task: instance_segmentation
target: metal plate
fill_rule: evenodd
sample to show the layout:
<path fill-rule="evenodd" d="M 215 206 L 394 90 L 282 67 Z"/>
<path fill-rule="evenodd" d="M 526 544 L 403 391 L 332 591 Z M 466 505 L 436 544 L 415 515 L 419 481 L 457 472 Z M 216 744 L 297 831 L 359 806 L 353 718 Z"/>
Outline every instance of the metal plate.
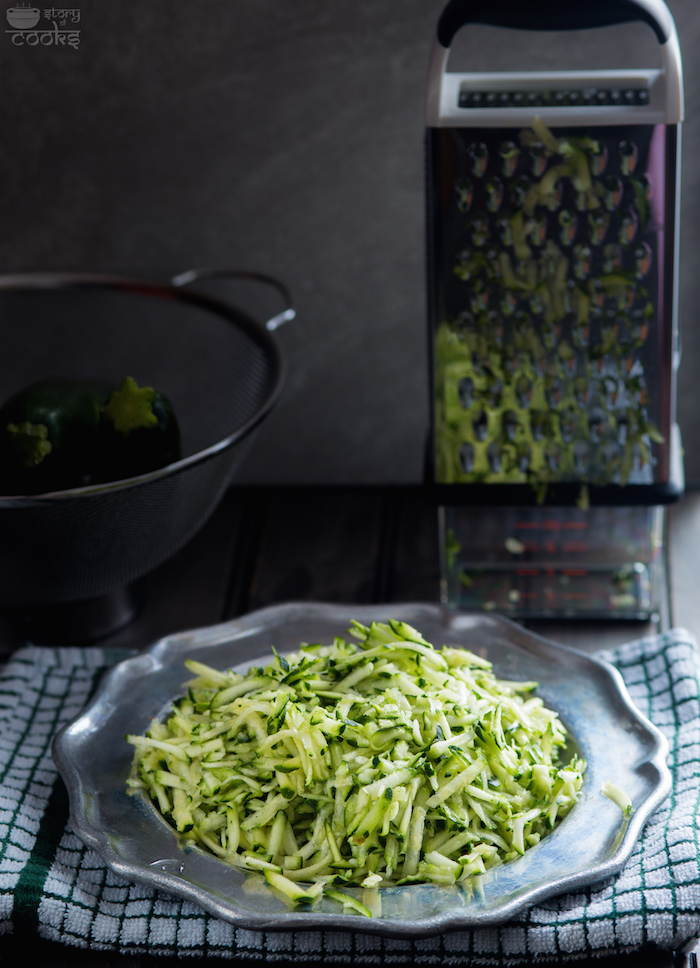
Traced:
<path fill-rule="evenodd" d="M 119 875 L 192 900 L 211 913 L 244 928 L 263 930 L 359 930 L 391 936 L 413 937 L 500 923 L 535 902 L 603 880 L 621 870 L 650 814 L 668 795 L 672 781 L 665 765 L 666 740 L 635 708 L 616 669 L 599 659 L 544 640 L 504 618 L 452 611 L 435 605 L 417 604 L 359 606 L 300 603 L 274 606 L 221 625 L 167 637 L 142 654 L 120 663 L 108 674 L 88 708 L 54 738 L 53 756 L 69 790 L 73 830 Z M 123 738 L 129 733 L 142 733 L 182 691 L 188 674 L 183 662 L 189 656 L 222 669 L 270 656 L 273 643 L 280 652 L 295 650 L 301 641 L 329 641 L 346 630 L 352 617 L 360 621 L 403 619 L 419 629 L 434 645 L 464 646 L 491 660 L 496 674 L 508 679 L 538 680 L 541 699 L 557 711 L 573 738 L 573 746 L 589 761 L 581 799 L 561 825 L 520 859 L 487 872 L 471 895 L 458 886 L 411 885 L 382 890 L 382 917 L 368 919 L 340 913 L 336 903 L 326 900 L 306 911 L 290 910 L 257 873 L 247 876 L 201 850 L 182 850 L 178 836 L 145 798 L 125 792 L 133 749 Z M 629 793 L 635 809 L 629 823 L 623 822 L 619 808 L 600 794 L 601 784 L 609 779 Z"/>

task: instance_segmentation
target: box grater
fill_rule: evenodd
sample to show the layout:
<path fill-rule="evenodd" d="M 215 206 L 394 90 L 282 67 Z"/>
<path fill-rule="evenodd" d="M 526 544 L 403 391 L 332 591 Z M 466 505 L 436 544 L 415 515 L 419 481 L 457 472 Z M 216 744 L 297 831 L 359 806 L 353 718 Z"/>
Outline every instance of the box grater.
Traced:
<path fill-rule="evenodd" d="M 680 52 L 673 18 L 662 0 L 606 0 L 582 3 L 451 0 L 440 17 L 430 65 L 427 115 L 428 272 L 431 363 L 431 432 L 427 477 L 435 498 L 443 505 L 666 504 L 678 498 L 683 488 L 681 449 L 675 418 L 676 371 L 678 362 L 677 271 L 680 137 L 683 103 Z M 661 47 L 662 69 L 499 73 L 447 73 L 449 47 L 457 30 L 470 23 L 556 31 L 629 22 L 644 21 L 655 31 Z"/>

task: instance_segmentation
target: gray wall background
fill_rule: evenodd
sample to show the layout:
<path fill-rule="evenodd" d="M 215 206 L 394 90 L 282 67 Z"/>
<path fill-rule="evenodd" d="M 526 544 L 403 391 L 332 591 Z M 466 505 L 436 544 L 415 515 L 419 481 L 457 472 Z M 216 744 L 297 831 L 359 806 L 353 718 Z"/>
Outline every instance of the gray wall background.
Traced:
<path fill-rule="evenodd" d="M 0 272 L 63 268 L 108 271 L 162 280 L 194 264 L 251 269 L 277 274 L 293 290 L 299 318 L 278 332 L 290 371 L 284 399 L 264 427 L 239 479 L 250 483 L 419 482 L 428 414 L 424 283 L 423 114 L 428 52 L 443 0 L 211 0 L 192 4 L 177 0 L 75 0 L 81 11 L 81 47 L 15 47 L 1 34 Z M 695 0 L 670 0 L 684 53 L 686 108 L 681 245 L 681 312 L 684 352 L 678 391 L 688 482 L 700 484 L 700 340 L 694 323 L 700 288 L 697 266 L 700 202 L 699 140 L 700 69 L 695 55 L 700 39 L 700 8 Z M 567 35 L 530 34 L 479 27 L 463 30 L 454 45 L 451 68 L 482 70 L 657 66 L 659 59 L 654 34 L 642 24 Z M 275 311 L 276 304 L 231 287 L 224 293 L 261 315 Z"/>

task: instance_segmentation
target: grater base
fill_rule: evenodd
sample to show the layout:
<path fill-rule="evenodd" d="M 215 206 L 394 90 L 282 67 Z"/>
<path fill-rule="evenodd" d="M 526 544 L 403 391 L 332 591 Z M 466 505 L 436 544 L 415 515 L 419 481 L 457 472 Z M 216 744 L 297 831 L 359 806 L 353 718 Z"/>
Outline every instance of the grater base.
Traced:
<path fill-rule="evenodd" d="M 662 507 L 597 507 L 585 511 L 569 508 L 508 508 L 440 507 L 439 516 L 441 555 L 441 600 L 448 606 L 471 610 L 496 611 L 514 618 L 611 619 L 649 621 L 659 611 L 663 576 L 662 555 L 665 511 Z"/>

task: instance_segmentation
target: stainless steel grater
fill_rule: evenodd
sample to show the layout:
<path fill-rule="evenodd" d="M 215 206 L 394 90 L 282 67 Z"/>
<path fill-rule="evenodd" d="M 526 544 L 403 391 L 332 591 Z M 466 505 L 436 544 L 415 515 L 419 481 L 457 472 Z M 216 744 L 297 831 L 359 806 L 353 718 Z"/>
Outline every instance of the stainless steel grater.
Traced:
<path fill-rule="evenodd" d="M 549 0 L 451 0 L 440 17 L 430 65 L 427 113 L 428 259 L 432 400 L 428 479 L 441 504 L 659 504 L 674 501 L 683 491 L 681 447 L 674 413 L 678 361 L 677 284 L 680 135 L 683 107 L 680 52 L 673 19 L 663 0 L 598 0 L 572 5 Z M 470 23 L 556 31 L 636 21 L 645 21 L 655 32 L 662 52 L 662 69 L 499 73 L 447 73 L 450 43 L 458 29 Z"/>

